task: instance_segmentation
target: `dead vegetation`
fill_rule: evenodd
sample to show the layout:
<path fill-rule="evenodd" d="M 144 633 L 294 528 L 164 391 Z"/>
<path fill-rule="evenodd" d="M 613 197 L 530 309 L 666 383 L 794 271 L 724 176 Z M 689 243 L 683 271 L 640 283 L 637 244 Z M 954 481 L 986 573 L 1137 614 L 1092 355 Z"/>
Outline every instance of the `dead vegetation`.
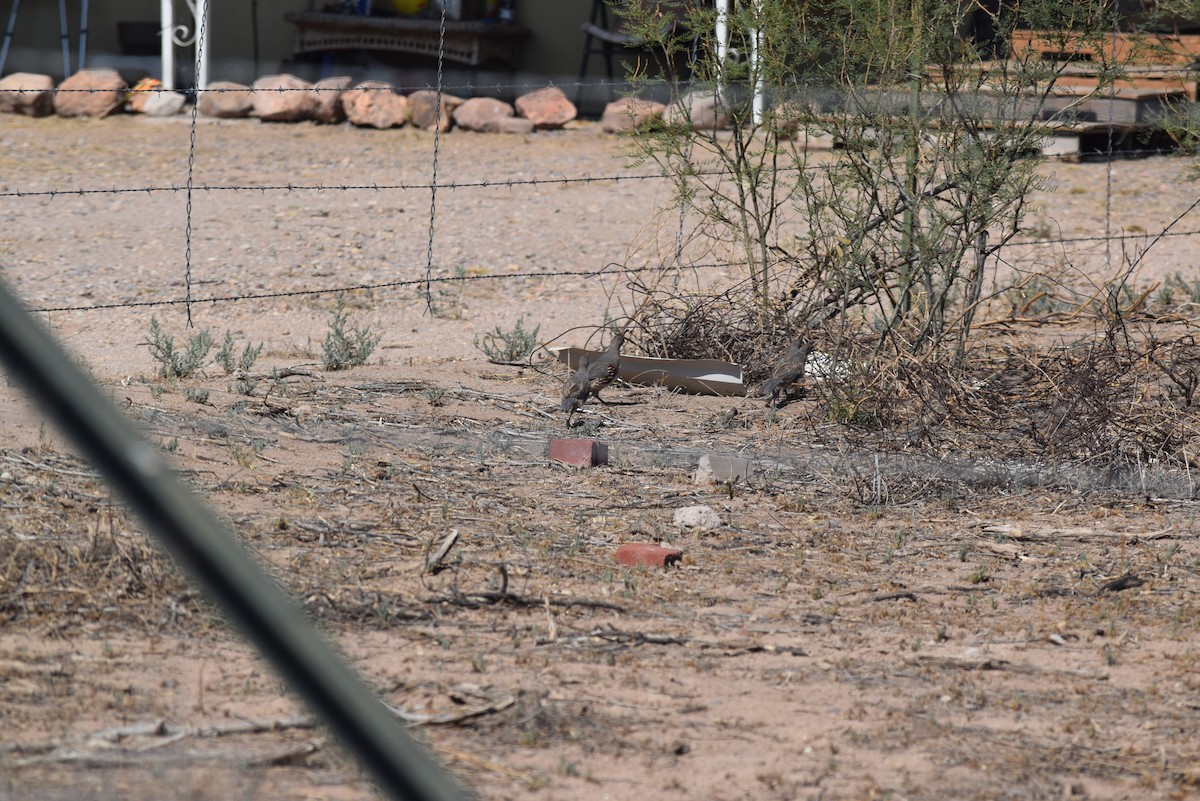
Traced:
<path fill-rule="evenodd" d="M 678 404 L 645 390 L 624 393 L 635 406 L 604 412 L 617 457 L 613 467 L 581 473 L 543 462 L 544 420 L 526 410 L 555 403 L 540 379 L 484 393 L 446 387 L 442 405 L 429 405 L 426 384 L 300 378 L 286 395 L 291 411 L 213 387 L 214 404 L 197 410 L 180 395 L 133 387 L 130 413 L 174 440 L 179 465 L 409 724 L 485 798 L 522 797 L 541 788 L 557 797 L 695 795 L 723 785 L 755 798 L 891 793 L 918 798 L 965 792 L 1016 798 L 1126 793 L 1170 799 L 1195 788 L 1194 663 L 1200 555 L 1190 534 L 1196 511 L 1190 499 L 1148 499 L 1061 484 L 973 480 L 844 453 L 833 460 L 783 444 L 796 423 L 816 431 L 821 399 L 802 399 L 776 418 L 746 401 L 744 428 L 705 432 L 705 418 L 728 400 Z M 5 450 L 0 498 L 16 515 L 3 547 L 4 787 L 31 799 L 91 786 L 76 798 L 159 797 L 162 781 L 191 788 L 189 797 L 304 797 L 313 781 L 357 798 L 370 795 L 351 767 L 153 547 L 123 515 L 88 469 L 47 443 L 26 452 Z M 697 436 L 718 453 L 754 443 L 763 461 L 751 481 L 733 486 L 695 486 L 689 474 Z M 609 555 L 621 540 L 662 538 L 686 551 L 681 570 L 620 569 Z M 672 530 L 671 510 L 694 502 L 712 505 L 726 521 L 713 532 Z M 427 557 L 452 529 L 462 534 L 432 573 Z M 227 779 L 209 787 L 194 777 L 204 765 L 220 765 Z M 230 441 L 264 443 L 248 468 Z"/>

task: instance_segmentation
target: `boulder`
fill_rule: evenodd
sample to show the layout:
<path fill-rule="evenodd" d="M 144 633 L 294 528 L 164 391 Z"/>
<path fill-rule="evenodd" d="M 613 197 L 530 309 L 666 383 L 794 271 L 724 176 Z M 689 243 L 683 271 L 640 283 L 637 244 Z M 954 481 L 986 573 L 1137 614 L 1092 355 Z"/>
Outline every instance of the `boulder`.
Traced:
<path fill-rule="evenodd" d="M 239 83 L 227 81 L 215 81 L 199 93 L 198 113 L 204 116 L 220 118 L 241 118 L 249 116 L 254 111 L 254 96 L 250 87 Z"/>
<path fill-rule="evenodd" d="M 336 124 L 345 120 L 345 112 L 342 100 L 342 94 L 351 86 L 352 78 L 345 76 L 322 78 L 313 86 L 313 93 L 316 97 L 317 103 L 312 114 L 313 119 L 320 123 Z"/>
<path fill-rule="evenodd" d="M 666 108 L 662 103 L 637 98 L 625 97 L 610 103 L 605 107 L 600 122 L 603 130 L 610 133 L 621 133 L 638 129 L 655 120 L 661 120 Z"/>
<path fill-rule="evenodd" d="M 145 98 L 142 109 L 143 113 L 148 116 L 174 116 L 182 111 L 186 102 L 186 98 L 183 94 L 173 91 L 165 90 L 152 92 Z"/>
<path fill-rule="evenodd" d="M 461 128 L 472 131 L 483 132 L 494 132 L 498 130 L 498 120 L 514 116 L 514 109 L 510 104 L 496 99 L 488 98 L 471 98 L 455 109 L 452 115 L 455 124 Z"/>
<path fill-rule="evenodd" d="M 419 90 L 411 93 L 408 98 L 411 120 L 413 126 L 424 129 L 432 129 L 436 113 L 437 97 L 437 92 L 432 90 Z M 441 100 L 441 109 L 439 129 L 444 132 L 449 130 L 452 126 L 452 113 L 465 102 L 463 98 L 443 93 Z"/>
<path fill-rule="evenodd" d="M 515 100 L 515 106 L 518 113 L 523 117 L 532 121 L 535 129 L 541 130 L 558 129 L 576 117 L 578 110 L 559 87 L 548 87 L 525 94 Z"/>
<path fill-rule="evenodd" d="M 311 91 L 313 85 L 290 74 L 280 74 L 261 77 L 253 83 L 253 93 L 254 115 L 267 122 L 293 122 L 311 119 L 318 103 L 317 96 Z"/>
<path fill-rule="evenodd" d="M 533 132 L 535 128 L 533 121 L 527 118 L 521 117 L 501 117 L 496 122 L 496 131 L 500 133 L 515 134 L 529 134 Z"/>
<path fill-rule="evenodd" d="M 129 91 L 126 104 L 126 110 L 133 113 L 144 113 L 146 101 L 152 94 L 163 90 L 161 81 L 151 77 L 145 77 L 138 81 Z"/>
<path fill-rule="evenodd" d="M 0 112 L 18 113 L 34 117 L 48 116 L 54 112 L 53 79 L 47 75 L 17 72 L 0 79 Z"/>
<path fill-rule="evenodd" d="M 116 70 L 105 68 L 82 70 L 64 80 L 59 86 L 54 99 L 54 112 L 63 117 L 103 117 L 123 107 L 129 87 Z"/>
<path fill-rule="evenodd" d="M 716 130 L 729 127 L 730 117 L 727 107 L 712 90 L 698 90 L 685 95 L 677 102 L 668 107 L 665 117 L 667 123 L 674 125 L 688 122 L 694 130 Z"/>
<path fill-rule="evenodd" d="M 154 78 L 147 77 L 142 79 L 130 90 L 126 107 L 127 111 L 144 114 L 148 116 L 172 116 L 181 112 L 186 102 L 186 96 L 174 91 L 165 89 L 160 81 Z"/>
<path fill-rule="evenodd" d="M 390 84 L 380 81 L 367 80 L 362 82 L 342 94 L 342 103 L 348 120 L 355 125 L 383 129 L 402 126 L 406 123 L 408 115 L 407 101 L 405 97 L 396 93 Z"/>

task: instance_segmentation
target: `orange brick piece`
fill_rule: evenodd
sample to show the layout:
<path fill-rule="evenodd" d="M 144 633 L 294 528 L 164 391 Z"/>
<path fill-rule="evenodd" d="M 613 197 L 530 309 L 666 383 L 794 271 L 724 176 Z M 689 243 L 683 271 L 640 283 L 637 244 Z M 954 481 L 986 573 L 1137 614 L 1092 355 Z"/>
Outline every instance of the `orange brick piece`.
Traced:
<path fill-rule="evenodd" d="M 614 558 L 618 563 L 629 566 L 669 567 L 682 561 L 683 551 L 653 544 L 645 543 L 625 543 L 618 547 L 614 554 Z"/>
<path fill-rule="evenodd" d="M 582 467 L 591 467 L 608 464 L 608 444 L 590 439 L 551 439 L 549 446 L 549 459 L 571 465 Z"/>

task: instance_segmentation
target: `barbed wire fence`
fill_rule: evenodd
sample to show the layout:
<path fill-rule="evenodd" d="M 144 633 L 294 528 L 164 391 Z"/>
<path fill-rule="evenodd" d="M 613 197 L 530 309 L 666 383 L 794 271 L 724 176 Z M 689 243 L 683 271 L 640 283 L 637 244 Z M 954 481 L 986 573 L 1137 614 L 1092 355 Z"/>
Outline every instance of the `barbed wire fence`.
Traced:
<path fill-rule="evenodd" d="M 498 179 L 462 180 L 442 177 L 440 165 L 440 130 L 434 125 L 429 181 L 314 183 L 207 183 L 194 180 L 200 96 L 206 93 L 308 92 L 325 90 L 281 88 L 268 89 L 212 87 L 195 89 L 190 113 L 186 182 L 121 186 L 64 186 L 45 189 L 7 189 L 0 192 L 0 201 L 54 200 L 67 197 L 138 195 L 174 195 L 183 197 L 185 215 L 182 275 L 184 294 L 179 297 L 151 300 L 110 300 L 94 303 L 41 304 L 31 310 L 41 313 L 107 311 L 124 308 L 183 306 L 190 325 L 193 305 L 349 293 L 354 291 L 419 288 L 428 313 L 432 311 L 431 287 L 436 284 L 462 284 L 540 279 L 595 278 L 612 274 L 616 268 L 630 274 L 663 270 L 663 264 L 607 264 L 590 269 L 547 268 L 498 274 L 470 275 L 435 275 L 436 232 L 440 215 L 454 213 L 438 209 L 437 193 L 500 189 L 517 190 L 554 186 L 584 188 L 597 184 L 670 181 L 675 177 L 665 172 L 628 169 L 601 174 L 553 175 Z M 345 283 L 336 286 L 196 296 L 193 270 L 193 203 L 196 196 L 245 193 L 299 195 L 310 193 L 356 193 L 429 193 L 429 219 L 424 265 L 414 265 L 414 276 L 382 281 Z M 1096 244 L 1104 246 L 1111 267 L 1113 244 L 1142 244 L 1144 252 L 1163 240 L 1200 237 L 1200 228 L 1181 228 L 1182 223 L 1200 204 L 1200 196 L 1184 204 L 1170 222 L 1157 231 L 1116 232 L 1112 219 L 1112 165 L 1118 160 L 1167 156 L 1178 151 L 1159 147 L 1117 148 L 1111 129 L 1106 132 L 1104 149 L 1077 153 L 1039 156 L 1048 161 L 1103 160 L 1106 164 L 1104 233 L 1090 236 L 1027 236 L 1007 242 L 996 253 L 997 260 L 1012 265 L 1002 252 Z M 397 84 L 361 87 L 363 90 L 406 94 L 419 90 L 436 91 L 435 119 L 440 119 L 446 94 L 473 96 L 509 92 L 529 87 L 524 83 L 443 83 L 442 56 L 439 51 L 436 84 Z M 674 252 L 676 269 L 726 269 L 740 266 L 736 262 L 712 260 L 687 263 L 683 258 L 684 212 L 681 207 Z M 629 87 L 624 81 L 590 81 L 552 83 L 562 89 L 586 87 L 614 92 Z M 729 174 L 716 163 L 698 165 L 695 177 L 718 177 Z M 829 164 L 786 166 L 786 170 L 825 170 Z M 104 90 L 54 88 L 53 93 L 90 93 Z M 203 47 L 203 31 L 196 47 Z"/>

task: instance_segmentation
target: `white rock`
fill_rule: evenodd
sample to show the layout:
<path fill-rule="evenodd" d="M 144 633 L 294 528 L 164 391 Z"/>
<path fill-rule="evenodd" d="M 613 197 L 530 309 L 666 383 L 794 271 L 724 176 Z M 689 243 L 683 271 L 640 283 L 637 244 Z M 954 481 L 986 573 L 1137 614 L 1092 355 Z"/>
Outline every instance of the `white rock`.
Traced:
<path fill-rule="evenodd" d="M 142 112 L 149 116 L 171 116 L 181 113 L 187 98 L 182 94 L 170 91 L 151 93 L 145 100 Z"/>
<path fill-rule="evenodd" d="M 694 528 L 704 530 L 715 528 L 722 525 L 722 520 L 712 508 L 704 505 L 683 507 L 675 511 L 673 521 L 675 526 L 682 528 Z"/>

